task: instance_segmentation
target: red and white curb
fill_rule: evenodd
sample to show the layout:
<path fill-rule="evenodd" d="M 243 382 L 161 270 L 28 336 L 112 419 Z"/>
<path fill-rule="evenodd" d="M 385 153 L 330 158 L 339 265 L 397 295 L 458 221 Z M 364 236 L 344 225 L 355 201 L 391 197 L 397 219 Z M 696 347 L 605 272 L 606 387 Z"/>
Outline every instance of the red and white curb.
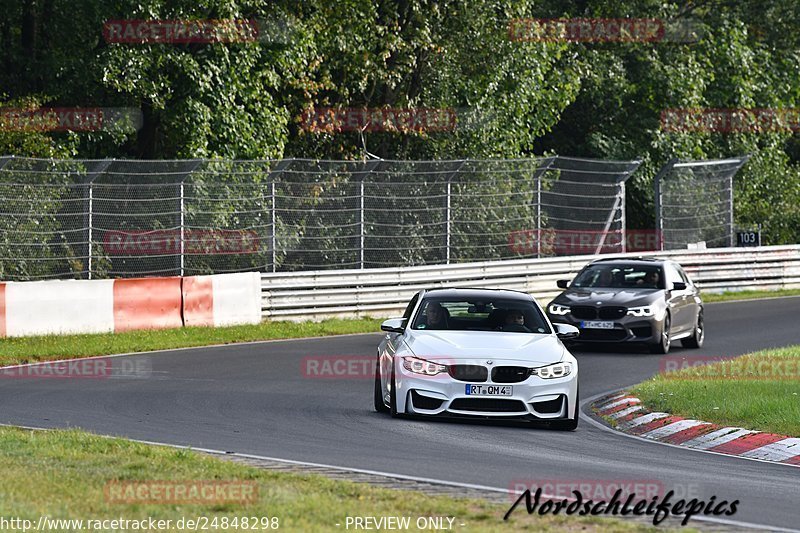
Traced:
<path fill-rule="evenodd" d="M 736 427 L 724 427 L 712 423 L 680 417 L 661 412 L 652 412 L 643 407 L 639 399 L 625 392 L 621 392 L 601 397 L 592 403 L 592 410 L 618 430 L 624 433 L 656 441 L 689 448 L 748 458 L 800 466 L 800 439 L 776 434 L 765 433 Z"/>

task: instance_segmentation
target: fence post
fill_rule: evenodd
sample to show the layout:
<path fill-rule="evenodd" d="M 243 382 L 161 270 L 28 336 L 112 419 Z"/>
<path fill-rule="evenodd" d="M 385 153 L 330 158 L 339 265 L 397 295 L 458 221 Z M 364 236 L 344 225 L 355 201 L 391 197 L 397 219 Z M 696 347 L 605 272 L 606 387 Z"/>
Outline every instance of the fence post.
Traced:
<path fill-rule="evenodd" d="M 533 177 L 536 183 L 536 238 L 537 242 L 536 247 L 536 257 L 541 258 L 542 223 L 542 211 L 541 207 L 542 203 L 542 177 L 551 167 L 558 157 L 559 156 L 552 156 L 545 159 L 545 165 L 539 165 L 535 171 Z"/>
<path fill-rule="evenodd" d="M 734 172 L 730 174 L 729 183 L 729 213 L 730 235 L 730 241 L 729 246 L 734 247 L 736 243 L 734 220 L 734 177 L 741 169 L 744 164 L 748 161 L 752 154 L 747 154 L 742 157 Z M 760 224 L 759 227 L 759 246 L 761 245 L 760 240 Z"/>
<path fill-rule="evenodd" d="M 277 218 L 277 212 L 276 203 L 277 199 L 276 192 L 276 180 L 282 175 L 284 171 L 288 169 L 295 160 L 291 158 L 289 159 L 283 159 L 278 161 L 274 169 L 269 174 L 267 178 L 270 184 L 271 227 L 270 236 L 270 240 L 272 272 L 276 272 L 277 266 L 277 234 L 276 230 Z"/>
<path fill-rule="evenodd" d="M 84 189 L 86 190 L 84 220 L 86 245 L 84 249 L 86 256 L 85 266 L 87 274 L 87 279 L 92 280 L 93 256 L 93 247 L 92 242 L 94 237 L 93 230 L 94 223 L 93 218 L 94 204 L 93 206 L 94 194 L 93 183 L 99 174 L 103 174 L 115 159 L 106 159 L 98 162 L 91 171 L 86 174 L 84 181 Z"/>
<path fill-rule="evenodd" d="M 185 213 L 186 209 L 185 202 L 185 179 L 192 174 L 205 160 L 199 159 L 186 161 L 186 166 L 181 175 L 177 189 L 178 197 L 178 218 L 180 237 L 180 252 L 178 258 L 177 264 L 179 276 L 183 277 L 185 273 Z"/>
<path fill-rule="evenodd" d="M 446 264 L 450 264 L 451 256 L 451 243 L 452 227 L 451 204 L 452 179 L 459 173 L 468 160 L 455 161 L 455 164 L 459 165 L 451 172 L 447 175 L 446 185 L 445 206 L 444 204 L 445 214 L 445 232 L 444 237 L 445 259 Z"/>
<path fill-rule="evenodd" d="M 659 249 L 664 251 L 664 244 L 665 242 L 663 233 L 662 192 L 661 182 L 664 176 L 679 162 L 679 158 L 672 158 L 661 168 L 654 178 L 656 230 L 659 243 Z"/>
<path fill-rule="evenodd" d="M 359 269 L 365 268 L 366 259 L 365 250 L 366 227 L 365 222 L 365 181 L 373 171 L 377 169 L 383 161 L 382 159 L 375 159 L 364 162 L 364 170 L 353 173 L 353 177 L 359 184 Z"/>

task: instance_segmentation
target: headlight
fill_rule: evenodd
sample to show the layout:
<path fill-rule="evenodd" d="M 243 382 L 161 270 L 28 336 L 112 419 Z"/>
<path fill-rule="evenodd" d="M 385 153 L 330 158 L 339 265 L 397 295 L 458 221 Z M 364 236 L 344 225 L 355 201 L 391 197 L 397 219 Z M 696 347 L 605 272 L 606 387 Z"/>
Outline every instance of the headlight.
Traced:
<path fill-rule="evenodd" d="M 629 308 L 627 314 L 631 316 L 638 317 L 649 317 L 654 315 L 654 311 L 652 307 L 646 306 L 636 307 Z"/>
<path fill-rule="evenodd" d="M 572 370 L 571 363 L 557 363 L 551 365 L 530 369 L 530 375 L 539 377 L 543 379 L 551 379 L 563 377 L 570 375 Z"/>
<path fill-rule="evenodd" d="M 570 307 L 557 304 L 550 304 L 548 308 L 549 312 L 554 315 L 567 315 L 570 311 Z"/>
<path fill-rule="evenodd" d="M 439 373 L 447 372 L 448 368 L 447 366 L 435 363 L 418 358 L 408 356 L 410 357 L 403 357 L 403 367 L 410 372 L 432 376 L 436 375 Z"/>

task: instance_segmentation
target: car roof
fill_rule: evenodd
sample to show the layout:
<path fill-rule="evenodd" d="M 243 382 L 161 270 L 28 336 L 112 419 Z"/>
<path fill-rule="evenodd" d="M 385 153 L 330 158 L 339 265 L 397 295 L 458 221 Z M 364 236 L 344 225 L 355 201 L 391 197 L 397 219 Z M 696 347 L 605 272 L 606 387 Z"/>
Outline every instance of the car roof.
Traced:
<path fill-rule="evenodd" d="M 476 299 L 493 298 L 501 297 L 507 299 L 531 302 L 533 298 L 530 294 L 519 291 L 504 289 L 470 288 L 446 288 L 435 288 L 425 290 L 423 297 Z"/>
<path fill-rule="evenodd" d="M 597 264 L 624 265 L 652 266 L 654 265 L 663 266 L 664 264 L 672 262 L 668 259 L 653 257 L 638 257 L 634 258 L 615 258 L 599 259 L 591 262 L 586 266 Z"/>

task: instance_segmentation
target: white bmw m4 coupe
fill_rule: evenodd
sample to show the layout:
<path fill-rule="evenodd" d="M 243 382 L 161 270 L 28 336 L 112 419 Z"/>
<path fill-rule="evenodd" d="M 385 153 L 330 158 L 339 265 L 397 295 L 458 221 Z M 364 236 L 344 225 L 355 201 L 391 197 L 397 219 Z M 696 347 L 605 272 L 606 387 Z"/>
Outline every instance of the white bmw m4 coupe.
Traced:
<path fill-rule="evenodd" d="M 386 334 L 378 348 L 374 387 L 374 407 L 379 412 L 389 412 L 393 415 L 417 415 L 495 419 L 524 419 L 536 422 L 548 422 L 551 427 L 564 430 L 575 430 L 578 423 L 578 368 L 576 360 L 560 340 L 577 337 L 579 329 L 567 324 L 552 324 L 534 298 L 528 294 L 507 290 L 473 289 L 434 289 L 419 292 L 412 298 L 402 317 L 387 320 L 380 327 Z"/>

